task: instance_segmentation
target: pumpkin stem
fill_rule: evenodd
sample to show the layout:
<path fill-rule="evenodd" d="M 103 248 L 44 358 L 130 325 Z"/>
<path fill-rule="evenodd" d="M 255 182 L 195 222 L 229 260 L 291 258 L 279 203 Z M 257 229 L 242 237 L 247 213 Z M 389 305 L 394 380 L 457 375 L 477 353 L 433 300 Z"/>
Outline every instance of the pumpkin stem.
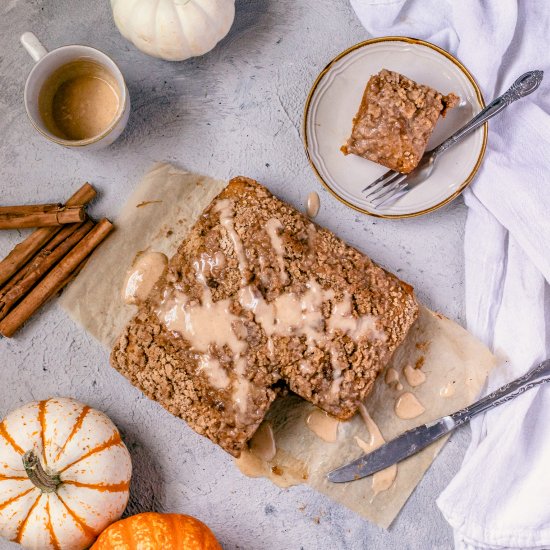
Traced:
<path fill-rule="evenodd" d="M 61 482 L 59 475 L 47 474 L 34 450 L 29 450 L 22 457 L 23 464 L 30 481 L 44 493 L 48 493 L 55 492 L 58 486 Z"/>

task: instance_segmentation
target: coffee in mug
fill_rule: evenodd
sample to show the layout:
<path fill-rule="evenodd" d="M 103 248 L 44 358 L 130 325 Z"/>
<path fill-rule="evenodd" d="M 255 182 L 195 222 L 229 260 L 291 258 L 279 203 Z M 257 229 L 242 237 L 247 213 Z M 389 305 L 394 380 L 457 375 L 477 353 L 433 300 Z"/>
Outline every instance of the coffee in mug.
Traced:
<path fill-rule="evenodd" d="M 71 140 L 85 140 L 99 135 L 109 128 L 116 116 L 120 105 L 120 92 L 115 78 L 106 68 L 90 59 L 82 58 L 65 64 L 54 71 L 45 81 L 40 91 L 38 100 L 40 115 L 47 129 L 54 135 L 62 139 Z"/>
<path fill-rule="evenodd" d="M 97 149 L 109 145 L 121 135 L 127 123 L 130 111 L 130 97 L 122 74 L 112 59 L 102 52 L 89 46 L 76 45 L 62 46 L 48 53 L 36 36 L 28 32 L 21 35 L 21 43 L 36 62 L 27 79 L 24 94 L 25 107 L 31 123 L 38 132 L 51 141 L 68 148 L 87 149 Z"/>

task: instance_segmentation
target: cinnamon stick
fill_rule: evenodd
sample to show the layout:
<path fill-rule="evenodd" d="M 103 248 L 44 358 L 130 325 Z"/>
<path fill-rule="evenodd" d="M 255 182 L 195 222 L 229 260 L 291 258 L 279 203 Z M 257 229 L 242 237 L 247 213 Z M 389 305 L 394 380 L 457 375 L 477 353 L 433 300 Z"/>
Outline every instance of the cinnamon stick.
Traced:
<path fill-rule="evenodd" d="M 26 239 L 17 245 L 0 263 L 0 285 L 2 285 L 26 263 L 51 239 L 60 231 L 61 227 L 48 227 L 37 229 Z M 66 203 L 67 207 L 84 205 L 90 202 L 96 195 L 96 191 L 89 183 L 85 183 L 76 193 L 72 195 Z"/>
<path fill-rule="evenodd" d="M 69 224 L 60 231 L 26 264 L 14 274 L 4 286 L 0 288 L 0 300 L 14 287 L 23 279 L 27 276 L 39 260 L 43 256 L 48 254 L 56 247 L 79 228 L 82 224 Z"/>
<path fill-rule="evenodd" d="M 0 323 L 0 334 L 6 337 L 10 337 L 31 317 L 33 313 L 53 295 L 67 284 L 71 279 L 72 274 L 79 266 L 108 235 L 113 227 L 108 219 L 103 219 L 56 265 L 51 270 L 30 292 Z"/>
<path fill-rule="evenodd" d="M 84 221 L 86 217 L 84 206 L 66 207 L 55 205 L 34 205 L 28 206 L 0 207 L 0 229 L 11 229 L 35 227 L 42 227 L 57 226 L 65 224 L 76 223 Z"/>
<path fill-rule="evenodd" d="M 71 225 L 64 228 L 39 252 L 23 270 L 24 275 L 10 288 L 5 288 L 0 291 L 0 320 L 4 318 L 14 306 L 42 277 L 53 266 L 61 260 L 93 227 L 93 222 L 89 220 L 81 225 Z"/>
<path fill-rule="evenodd" d="M 62 204 L 58 203 L 50 203 L 46 204 L 21 205 L 13 206 L 0 206 L 0 214 L 11 213 L 20 215 L 27 214 L 49 212 L 62 208 Z"/>
<path fill-rule="evenodd" d="M 65 206 L 69 207 L 76 206 L 85 205 L 92 201 L 96 197 L 97 193 L 93 186 L 88 183 L 84 183 L 84 185 L 66 201 Z"/>

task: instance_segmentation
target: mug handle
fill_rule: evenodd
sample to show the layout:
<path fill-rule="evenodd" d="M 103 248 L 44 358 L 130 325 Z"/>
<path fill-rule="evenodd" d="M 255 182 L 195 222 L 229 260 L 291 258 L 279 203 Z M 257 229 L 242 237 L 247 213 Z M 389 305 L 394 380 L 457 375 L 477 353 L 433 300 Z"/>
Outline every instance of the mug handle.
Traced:
<path fill-rule="evenodd" d="M 31 32 L 25 32 L 20 36 L 20 41 L 23 46 L 33 59 L 36 63 L 48 53 L 48 52 L 36 36 Z"/>

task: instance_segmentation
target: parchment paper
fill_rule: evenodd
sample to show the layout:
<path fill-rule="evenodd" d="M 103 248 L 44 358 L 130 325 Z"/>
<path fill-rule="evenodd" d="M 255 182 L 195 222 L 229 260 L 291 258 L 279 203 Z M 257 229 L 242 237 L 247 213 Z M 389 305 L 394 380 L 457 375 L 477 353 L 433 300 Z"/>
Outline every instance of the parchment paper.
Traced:
<path fill-rule="evenodd" d="M 407 430 L 460 409 L 474 401 L 494 363 L 494 358 L 487 348 L 457 324 L 423 307 L 419 317 L 404 343 L 396 352 L 388 368 L 394 368 L 399 374 L 403 389 L 399 391 L 385 383 L 383 373 L 378 377 L 373 392 L 366 399 L 366 408 L 387 441 Z M 259 466 L 264 476 L 281 486 L 288 486 L 301 481 L 305 472 L 308 477 L 307 484 L 384 528 L 388 528 L 448 438 L 443 438 L 421 452 L 398 464 L 396 479 L 390 488 L 374 496 L 371 477 L 343 484 L 329 483 L 325 477 L 326 473 L 355 459 L 364 454 L 356 443 L 355 436 L 369 442 L 369 433 L 360 415 L 339 424 L 337 440 L 333 443 L 327 443 L 314 434 L 306 425 L 306 418 L 315 407 L 295 396 L 289 396 L 275 401 L 265 420 L 272 424 L 278 453 L 269 464 L 255 464 L 255 470 Z M 412 392 L 426 408 L 423 414 L 411 420 L 403 420 L 397 417 L 394 411 L 395 400 L 406 391 Z M 406 364 L 415 365 L 417 361 L 423 362 L 422 370 L 426 375 L 426 382 L 414 388 L 408 385 L 402 373 Z M 446 397 L 439 394 L 448 387 L 454 388 L 454 394 Z"/>
<path fill-rule="evenodd" d="M 70 316 L 110 349 L 126 324 L 136 311 L 136 307 L 123 304 L 122 287 L 128 270 L 138 252 L 149 249 L 163 252 L 170 257 L 202 211 L 225 186 L 225 182 L 182 171 L 168 164 L 157 164 L 148 173 L 127 202 L 115 223 L 116 231 L 93 256 L 79 276 L 62 295 L 61 304 Z M 367 398 L 366 407 L 385 438 L 389 440 L 406 430 L 462 408 L 474 400 L 494 362 L 494 358 L 487 348 L 454 322 L 424 308 L 403 345 L 396 352 L 390 366 L 399 373 L 403 389 L 399 391 L 385 383 L 383 374 L 377 379 L 374 392 Z M 397 477 L 391 487 L 374 498 L 370 477 L 347 484 L 331 484 L 324 479 L 327 472 L 360 456 L 362 452 L 355 440 L 355 435 L 368 442 L 370 436 L 359 414 L 348 422 L 340 423 L 336 443 L 327 443 L 310 431 L 305 420 L 314 407 L 294 395 L 276 400 L 266 419 L 273 426 L 278 453 L 271 462 L 260 464 L 261 473 L 280 486 L 305 483 L 386 529 L 395 518 L 445 442 L 441 440 L 398 465 Z M 394 413 L 395 399 L 405 391 L 411 391 L 427 409 L 423 414 L 411 420 L 401 420 Z M 415 388 L 409 387 L 403 374 L 404 365 L 418 363 L 426 375 L 426 382 Z M 444 397 L 440 392 L 450 384 L 454 388 L 452 396 Z"/>
<path fill-rule="evenodd" d="M 161 252 L 170 257 L 176 252 L 178 246 L 204 209 L 225 186 L 226 182 L 180 170 L 169 164 L 158 163 L 149 171 L 128 200 L 115 222 L 115 230 L 90 259 L 78 277 L 63 293 L 60 300 L 61 305 L 73 320 L 80 324 L 105 346 L 111 348 L 127 323 L 138 310 L 135 306 L 126 305 L 122 298 L 122 291 L 127 272 L 138 252 L 149 250 Z"/>

